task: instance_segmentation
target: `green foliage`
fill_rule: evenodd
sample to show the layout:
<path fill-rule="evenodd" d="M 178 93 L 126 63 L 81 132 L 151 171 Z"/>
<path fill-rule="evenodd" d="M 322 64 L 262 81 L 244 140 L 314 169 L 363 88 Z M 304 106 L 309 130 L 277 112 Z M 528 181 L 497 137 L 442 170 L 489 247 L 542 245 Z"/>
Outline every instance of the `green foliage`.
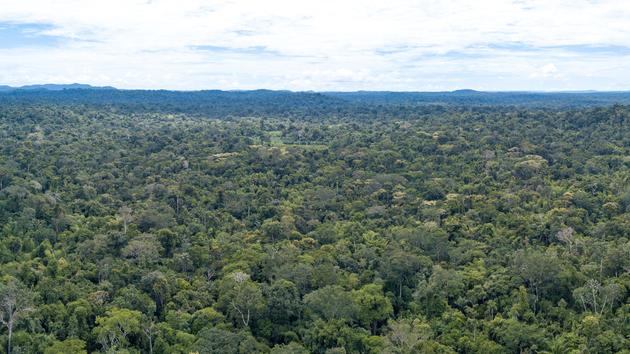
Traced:
<path fill-rule="evenodd" d="M 93 331 L 94 334 L 104 350 L 108 352 L 115 351 L 125 348 L 128 344 L 128 337 L 140 334 L 140 329 L 141 313 L 137 311 L 125 309 L 113 308 L 105 312 L 105 316 L 100 316 L 96 318 L 96 326 Z"/>
<path fill-rule="evenodd" d="M 376 334 L 379 322 L 385 322 L 393 313 L 393 308 L 390 299 L 383 295 L 381 286 L 376 284 L 367 284 L 358 290 L 352 291 L 352 297 L 356 313 L 356 317 L 360 324 L 367 328 L 371 328 L 373 333 Z"/>
<path fill-rule="evenodd" d="M 209 354 L 216 353 L 235 354 L 261 352 L 269 350 L 262 344 L 257 342 L 250 334 L 243 332 L 234 333 L 216 328 L 209 328 L 198 333 L 197 339 L 191 348 L 191 352 L 197 352 L 200 354 Z"/>
<path fill-rule="evenodd" d="M 328 286 L 314 291 L 304 296 L 304 301 L 310 311 L 316 318 L 319 317 L 325 320 L 335 320 L 350 319 L 354 317 L 357 311 L 354 304 L 351 292 L 346 291 L 340 286 L 335 285 L 333 286 Z"/>
<path fill-rule="evenodd" d="M 63 341 L 55 341 L 54 343 L 44 350 L 44 354 L 87 354 L 85 342 L 81 340 L 77 339 L 67 339 Z"/>
<path fill-rule="evenodd" d="M 0 345 L 14 353 L 431 353 L 623 353 L 630 345 L 630 276 L 630 108 L 622 106 L 564 109 L 489 106 L 467 107 L 418 105 L 406 95 L 260 93 L 179 95 L 145 93 L 106 105 L 103 97 L 123 99 L 118 92 L 79 99 L 66 92 L 57 104 L 35 94 L 32 101 L 2 101 L 0 114 Z"/>

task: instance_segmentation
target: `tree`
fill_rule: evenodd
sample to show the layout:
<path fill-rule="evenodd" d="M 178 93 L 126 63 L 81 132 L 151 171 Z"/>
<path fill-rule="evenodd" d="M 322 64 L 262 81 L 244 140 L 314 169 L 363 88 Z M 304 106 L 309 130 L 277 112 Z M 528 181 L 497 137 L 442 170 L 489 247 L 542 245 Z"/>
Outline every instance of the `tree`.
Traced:
<path fill-rule="evenodd" d="M 555 279 L 560 270 L 560 266 L 556 255 L 545 253 L 531 249 L 518 251 L 514 256 L 513 265 L 517 274 L 523 278 L 530 289 L 533 289 L 535 297 L 534 307 L 535 311 L 543 289 Z"/>
<path fill-rule="evenodd" d="M 118 212 L 119 216 L 123 223 L 124 231 L 125 236 L 127 234 L 128 224 L 129 223 L 134 220 L 133 219 L 133 215 L 132 214 L 133 210 L 127 206 L 123 206 L 119 208 Z"/>
<path fill-rule="evenodd" d="M 189 352 L 197 352 L 200 354 L 234 354 L 260 352 L 265 352 L 270 349 L 258 342 L 248 333 L 243 331 L 236 333 L 214 327 L 203 329 L 198 335 L 197 339 Z"/>
<path fill-rule="evenodd" d="M 143 265 L 147 265 L 158 261 L 162 247 L 160 243 L 154 235 L 144 234 L 131 240 L 122 250 L 122 255 L 136 263 Z"/>
<path fill-rule="evenodd" d="M 291 342 L 291 343 L 283 345 L 277 345 L 272 348 L 270 354 L 309 354 L 310 352 L 305 348 L 301 345 L 295 342 Z"/>
<path fill-rule="evenodd" d="M 352 296 L 356 311 L 356 316 L 361 324 L 371 329 L 372 334 L 376 334 L 379 321 L 385 321 L 393 312 L 393 308 L 389 299 L 383 295 L 382 286 L 375 284 L 367 284 L 360 289 L 352 292 Z"/>
<path fill-rule="evenodd" d="M 417 284 L 416 274 L 424 268 L 430 266 L 431 260 L 400 249 L 392 248 L 388 248 L 385 258 L 381 263 L 380 272 L 385 281 L 385 288 L 394 293 L 397 298 L 396 306 L 402 305 L 410 294 L 412 288 Z"/>
<path fill-rule="evenodd" d="M 304 341 L 308 348 L 314 353 L 324 353 L 328 352 L 339 353 L 360 353 L 369 352 L 367 346 L 369 335 L 368 331 L 360 327 L 357 328 L 349 326 L 345 320 L 335 320 L 325 321 L 321 319 L 316 319 L 304 334 Z"/>
<path fill-rule="evenodd" d="M 301 315 L 303 305 L 301 301 L 299 292 L 295 284 L 287 280 L 281 279 L 272 284 L 266 291 L 266 295 L 268 306 L 268 314 L 271 321 L 277 324 L 288 324 L 299 318 Z"/>
<path fill-rule="evenodd" d="M 169 281 L 167 277 L 161 272 L 156 270 L 146 275 L 141 279 L 141 283 L 145 292 L 149 293 L 156 304 L 156 310 L 158 314 L 162 313 L 163 309 L 171 291 Z"/>
<path fill-rule="evenodd" d="M 439 316 L 446 308 L 449 302 L 455 300 L 463 294 L 464 286 L 464 279 L 458 272 L 450 269 L 445 269 L 437 264 L 433 269 L 432 273 L 428 280 L 424 280 L 420 281 L 413 295 L 416 302 L 423 311 L 423 313 L 429 317 Z"/>
<path fill-rule="evenodd" d="M 152 229 L 159 229 L 166 228 L 174 224 L 174 210 L 170 206 L 157 203 L 153 203 L 137 217 L 136 224 L 141 232 L 147 232 Z"/>
<path fill-rule="evenodd" d="M 574 248 L 576 240 L 575 241 L 574 229 L 570 227 L 566 227 L 557 232 L 556 236 L 558 240 L 562 242 L 567 245 L 569 253 L 569 254 L 573 254 L 574 252 Z"/>
<path fill-rule="evenodd" d="M 254 316 L 260 313 L 266 306 L 260 285 L 250 280 L 249 275 L 241 271 L 232 273 L 230 277 L 224 285 L 219 301 L 228 312 L 241 324 L 246 327 L 250 325 L 250 322 Z"/>
<path fill-rule="evenodd" d="M 491 332 L 492 338 L 496 338 L 496 341 L 504 345 L 509 352 L 515 353 L 519 353 L 544 350 L 547 342 L 545 331 L 535 324 L 530 324 L 524 323 L 512 318 L 508 319 L 504 319 L 499 316 L 491 322 Z"/>
<path fill-rule="evenodd" d="M 83 340 L 72 338 L 61 341 L 55 341 L 54 343 L 44 350 L 44 354 L 87 354 L 86 344 Z"/>
<path fill-rule="evenodd" d="M 136 310 L 144 314 L 151 316 L 156 312 L 156 305 L 152 298 L 144 292 L 132 285 L 127 287 L 126 287 L 119 290 L 117 296 L 113 299 L 112 304 L 120 308 L 127 308 L 132 310 Z"/>
<path fill-rule="evenodd" d="M 389 321 L 386 339 L 386 351 L 393 353 L 412 353 L 418 350 L 418 346 L 423 342 L 431 339 L 433 335 L 430 325 L 420 319 L 401 319 L 394 321 Z"/>
<path fill-rule="evenodd" d="M 6 165 L 4 164 L 0 164 L 0 191 L 2 191 L 7 184 L 7 183 L 10 179 L 10 178 L 12 172 L 10 168 Z"/>
<path fill-rule="evenodd" d="M 274 242 L 286 238 L 289 233 L 285 226 L 281 222 L 274 220 L 265 220 L 261 227 L 261 231 L 267 240 Z"/>
<path fill-rule="evenodd" d="M 195 312 L 192 317 L 191 322 L 191 329 L 193 334 L 195 334 L 207 327 L 213 327 L 219 324 L 224 322 L 225 316 L 211 307 L 206 307 Z"/>
<path fill-rule="evenodd" d="M 612 309 L 616 301 L 620 299 L 623 293 L 622 287 L 614 283 L 603 285 L 598 281 L 593 279 L 589 279 L 584 286 L 575 289 L 573 292 L 573 297 L 581 303 L 585 311 L 590 310 L 599 315 L 602 315 L 606 309 Z"/>
<path fill-rule="evenodd" d="M 154 321 L 145 317 L 142 322 L 142 332 L 147 339 L 149 343 L 149 354 L 153 354 L 153 346 L 154 340 L 158 333 L 158 329 Z"/>
<path fill-rule="evenodd" d="M 119 349 L 127 346 L 127 337 L 131 334 L 138 334 L 141 330 L 141 322 L 142 314 L 138 311 L 125 309 L 113 308 L 105 312 L 105 316 L 98 316 L 96 319 L 97 326 L 92 331 L 106 352 L 114 352 Z"/>
<path fill-rule="evenodd" d="M 0 322 L 8 329 L 7 354 L 11 354 L 11 342 L 14 329 L 26 316 L 29 312 L 33 311 L 33 295 L 32 291 L 26 288 L 23 284 L 16 280 L 13 279 L 4 284 L 0 284 Z"/>
<path fill-rule="evenodd" d="M 239 354 L 239 345 L 242 339 L 239 335 L 228 331 L 217 328 L 207 328 L 198 334 L 198 338 L 192 349 L 200 354 L 224 353 L 229 354 Z"/>
<path fill-rule="evenodd" d="M 352 294 L 346 291 L 341 287 L 336 285 L 332 285 L 314 291 L 304 296 L 304 301 L 311 313 L 326 320 L 342 320 L 347 321 L 353 318 L 356 312 L 355 305 L 352 298 Z"/>

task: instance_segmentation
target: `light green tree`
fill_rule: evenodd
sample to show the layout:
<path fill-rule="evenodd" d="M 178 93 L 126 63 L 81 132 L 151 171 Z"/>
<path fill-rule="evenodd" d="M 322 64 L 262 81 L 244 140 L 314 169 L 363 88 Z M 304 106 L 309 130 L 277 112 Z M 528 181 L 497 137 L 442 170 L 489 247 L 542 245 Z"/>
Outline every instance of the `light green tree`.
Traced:
<path fill-rule="evenodd" d="M 113 308 L 107 311 L 105 316 L 97 316 L 96 321 L 97 327 L 94 328 L 93 332 L 102 346 L 105 352 L 115 352 L 119 349 L 127 346 L 127 338 L 130 334 L 139 333 L 141 330 L 141 322 L 142 314 L 138 311 L 125 309 Z"/>

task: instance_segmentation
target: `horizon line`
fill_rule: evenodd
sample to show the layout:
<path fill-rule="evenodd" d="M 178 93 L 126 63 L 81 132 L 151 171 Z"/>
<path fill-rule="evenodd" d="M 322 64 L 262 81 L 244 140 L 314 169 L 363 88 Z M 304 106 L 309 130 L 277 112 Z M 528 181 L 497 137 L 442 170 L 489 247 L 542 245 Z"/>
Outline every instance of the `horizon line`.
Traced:
<path fill-rule="evenodd" d="M 136 91 L 161 91 L 191 93 L 198 92 L 216 91 L 227 92 L 246 92 L 263 91 L 280 92 L 303 93 L 425 93 L 429 94 L 434 93 L 529 93 L 542 94 L 565 93 L 581 94 L 596 93 L 630 93 L 630 88 L 623 90 L 609 90 L 587 89 L 563 90 L 523 90 L 519 89 L 505 90 L 483 90 L 467 88 L 461 88 L 450 90 L 389 90 L 385 89 L 365 90 L 301 90 L 260 88 L 238 89 L 215 88 L 193 89 L 144 88 L 121 88 L 110 85 L 101 86 L 74 82 L 66 84 L 53 83 L 35 84 L 27 84 L 19 86 L 15 86 L 0 84 L 0 88 L 5 88 L 0 93 L 6 93 L 16 91 L 26 92 L 31 91 L 53 91 L 76 90 L 95 90 Z M 83 87 L 70 87 L 72 86 L 85 86 Z"/>

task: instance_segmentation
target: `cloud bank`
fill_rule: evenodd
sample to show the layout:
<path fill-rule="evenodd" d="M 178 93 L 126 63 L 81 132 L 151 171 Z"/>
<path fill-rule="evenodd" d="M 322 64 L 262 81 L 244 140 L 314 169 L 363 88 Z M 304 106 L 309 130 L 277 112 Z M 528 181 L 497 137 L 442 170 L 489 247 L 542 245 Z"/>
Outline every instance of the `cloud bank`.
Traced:
<path fill-rule="evenodd" d="M 477 1 L 453 0 L 321 0 L 317 1 L 253 0 L 153 0 L 149 1 L 123 0 L 96 1 L 84 0 L 0 0 L 0 84 L 16 85 L 51 82 L 61 83 L 80 82 L 96 85 L 112 85 L 122 88 L 213 89 L 370 90 L 448 90 L 466 88 L 485 90 L 627 90 L 630 85 L 630 3 L 616 0 Z"/>

